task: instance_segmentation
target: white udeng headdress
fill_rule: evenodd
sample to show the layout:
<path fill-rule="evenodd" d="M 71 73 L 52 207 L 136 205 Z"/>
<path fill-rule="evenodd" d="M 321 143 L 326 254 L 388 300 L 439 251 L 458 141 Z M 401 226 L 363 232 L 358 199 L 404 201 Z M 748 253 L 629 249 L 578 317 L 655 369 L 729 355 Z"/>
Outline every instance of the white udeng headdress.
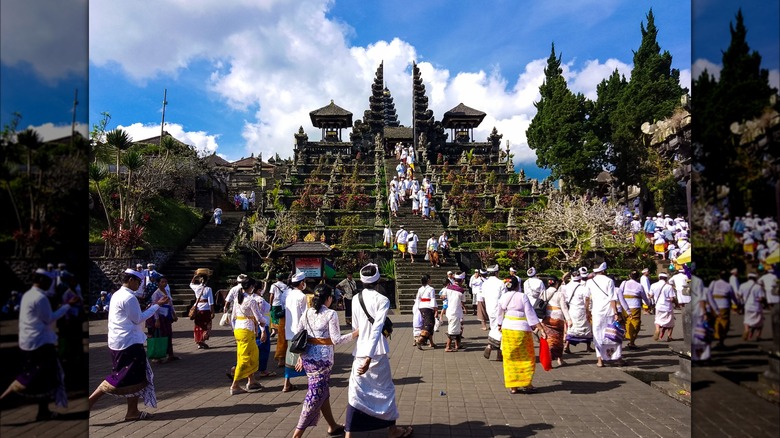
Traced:
<path fill-rule="evenodd" d="M 376 283 L 380 278 L 380 273 L 379 269 L 377 265 L 373 263 L 369 263 L 363 267 L 360 271 L 361 272 L 360 276 L 361 282 L 365 284 L 368 283 Z M 372 266 L 377 269 L 373 276 L 366 276 L 362 273 L 363 269 Z"/>

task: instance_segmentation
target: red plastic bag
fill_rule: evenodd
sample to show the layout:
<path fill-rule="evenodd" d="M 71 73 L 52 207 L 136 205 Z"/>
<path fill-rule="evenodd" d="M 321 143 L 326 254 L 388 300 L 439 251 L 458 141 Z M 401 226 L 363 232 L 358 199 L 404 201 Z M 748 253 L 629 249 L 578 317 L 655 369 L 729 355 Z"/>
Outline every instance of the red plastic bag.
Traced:
<path fill-rule="evenodd" d="M 548 343 L 545 338 L 539 338 L 539 361 L 545 371 L 550 371 L 552 368 L 552 361 Z"/>

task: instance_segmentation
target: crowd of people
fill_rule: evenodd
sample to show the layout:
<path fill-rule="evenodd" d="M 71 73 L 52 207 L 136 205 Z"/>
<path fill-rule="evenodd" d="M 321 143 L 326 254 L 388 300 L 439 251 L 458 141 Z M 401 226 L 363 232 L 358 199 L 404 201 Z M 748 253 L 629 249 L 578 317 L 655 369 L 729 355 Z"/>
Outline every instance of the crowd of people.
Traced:
<path fill-rule="evenodd" d="M 759 263 L 766 263 L 767 259 L 771 253 L 775 252 L 780 246 L 777 239 L 777 222 L 771 217 L 761 218 L 749 212 L 742 216 L 737 216 L 732 220 L 726 215 L 720 216 L 717 224 L 717 228 L 720 241 L 730 234 L 742 247 L 745 258 L 750 261 L 756 261 Z"/>
<path fill-rule="evenodd" d="M 289 275 L 279 273 L 266 302 L 259 282 L 243 274 L 236 278 L 236 285 L 227 293 L 223 325 L 231 326 L 236 343 L 236 363 L 228 372 L 231 383 L 229 390 L 230 396 L 263 390 L 260 378 L 277 376 L 267 369 L 270 356 L 270 338 L 277 337 L 275 358 L 278 366 L 285 368 L 283 393 L 299 389 L 292 381 L 305 375 L 308 384 L 299 419 L 293 436 L 301 436 L 306 429 L 316 425 L 321 414 L 328 424 L 328 436 L 350 436 L 352 432 L 388 428 L 390 437 L 408 437 L 413 428 L 396 426 L 398 413 L 388 356 L 389 345 L 383 333 L 383 325 L 390 306 L 389 300 L 374 289 L 380 275 L 378 265 L 368 264 L 359 271 L 363 289 L 358 292 L 354 280 L 347 279 L 337 286 L 344 296 L 349 295 L 350 312 L 352 331 L 341 335 L 338 313 L 333 309 L 336 298 L 335 291 L 324 283 L 316 286 L 312 295 L 304 293 L 307 289 L 306 275 L 300 271 Z M 106 394 L 127 399 L 126 421 L 150 419 L 151 414 L 138 408 L 139 401 L 150 407 L 156 407 L 157 403 L 153 371 L 144 351 L 144 343 L 154 330 L 157 334 L 168 333 L 175 318 L 165 277 L 151 267 L 146 270 L 126 269 L 122 276 L 122 287 L 111 295 L 108 314 L 108 345 L 112 360 L 112 370 L 88 398 L 90 408 Z M 336 424 L 329 398 L 329 381 L 334 362 L 333 345 L 356 341 L 345 424 Z M 208 284 L 212 272 L 201 268 L 195 273 L 190 286 L 196 298 L 192 309 L 195 339 L 199 349 L 206 349 L 214 311 L 213 294 Z M 303 352 L 294 349 L 292 341 L 302 330 L 307 334 L 306 347 Z M 167 361 L 174 360 L 170 349 Z M 143 333 L 144 324 L 151 332 Z"/>
<path fill-rule="evenodd" d="M 233 200 L 234 205 L 236 210 L 246 211 L 253 210 L 255 206 L 256 199 L 254 190 L 248 195 L 245 191 L 234 195 Z"/>
<path fill-rule="evenodd" d="M 435 217 L 435 208 L 432 197 L 435 192 L 434 187 L 426 176 L 420 181 L 414 176 L 415 168 L 415 152 L 413 147 L 398 143 L 395 147 L 395 155 L 399 163 L 395 168 L 396 174 L 389 183 L 388 206 L 393 217 L 397 217 L 399 208 L 405 205 L 411 206 L 411 214 L 421 216 L 425 221 Z"/>
<path fill-rule="evenodd" d="M 719 271 L 718 277 L 705 286 L 704 280 L 692 273 L 690 285 L 694 316 L 694 328 L 692 340 L 692 357 L 694 361 L 708 361 L 711 357 L 711 349 L 721 349 L 725 347 L 725 342 L 731 327 L 732 314 L 736 312 L 743 316 L 742 341 L 760 341 L 765 321 L 764 310 L 780 305 L 779 283 L 780 269 L 776 263 L 769 270 L 761 263 L 756 270 L 747 272 L 746 281 L 742 283 L 737 269 Z"/>
<path fill-rule="evenodd" d="M 411 263 L 415 263 L 415 256 L 418 255 L 420 238 L 414 230 L 407 230 L 405 225 L 399 225 L 399 229 L 394 233 L 388 224 L 386 224 L 383 231 L 383 247 L 397 251 L 401 254 L 401 259 L 405 260 L 408 254 Z M 425 241 L 424 260 L 428 262 L 431 267 L 440 267 L 450 256 L 450 247 L 449 238 L 447 232 L 443 231 L 441 235 L 437 236 L 433 234 Z"/>

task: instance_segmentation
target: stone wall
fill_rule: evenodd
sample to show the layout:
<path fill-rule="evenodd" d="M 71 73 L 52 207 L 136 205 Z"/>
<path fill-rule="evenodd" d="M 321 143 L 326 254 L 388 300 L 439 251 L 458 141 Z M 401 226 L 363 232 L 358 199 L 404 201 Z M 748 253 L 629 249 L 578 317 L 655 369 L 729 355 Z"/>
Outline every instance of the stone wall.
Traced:
<path fill-rule="evenodd" d="M 123 271 L 129 267 L 135 267 L 136 263 L 141 263 L 145 266 L 148 263 L 154 263 L 159 270 L 163 271 L 164 265 L 174 253 L 171 251 L 155 251 L 151 260 L 143 260 L 131 257 L 125 258 L 91 258 L 89 266 L 89 285 L 90 297 L 96 299 L 102 289 L 111 292 L 116 290 L 121 286 L 120 275 Z"/>

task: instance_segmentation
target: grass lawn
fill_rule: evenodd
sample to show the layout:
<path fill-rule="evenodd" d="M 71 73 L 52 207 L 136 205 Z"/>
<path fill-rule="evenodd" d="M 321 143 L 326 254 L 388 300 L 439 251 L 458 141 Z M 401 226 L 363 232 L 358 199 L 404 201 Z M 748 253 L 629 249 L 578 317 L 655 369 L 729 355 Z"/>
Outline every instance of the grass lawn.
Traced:
<path fill-rule="evenodd" d="M 149 221 L 145 225 L 145 231 L 143 237 L 154 249 L 163 249 L 172 250 L 184 243 L 203 225 L 202 214 L 196 209 L 191 208 L 178 201 L 172 201 L 167 199 L 155 198 L 152 203 Z M 101 233 L 106 227 L 106 223 L 101 214 L 90 214 L 90 243 L 102 243 Z"/>

